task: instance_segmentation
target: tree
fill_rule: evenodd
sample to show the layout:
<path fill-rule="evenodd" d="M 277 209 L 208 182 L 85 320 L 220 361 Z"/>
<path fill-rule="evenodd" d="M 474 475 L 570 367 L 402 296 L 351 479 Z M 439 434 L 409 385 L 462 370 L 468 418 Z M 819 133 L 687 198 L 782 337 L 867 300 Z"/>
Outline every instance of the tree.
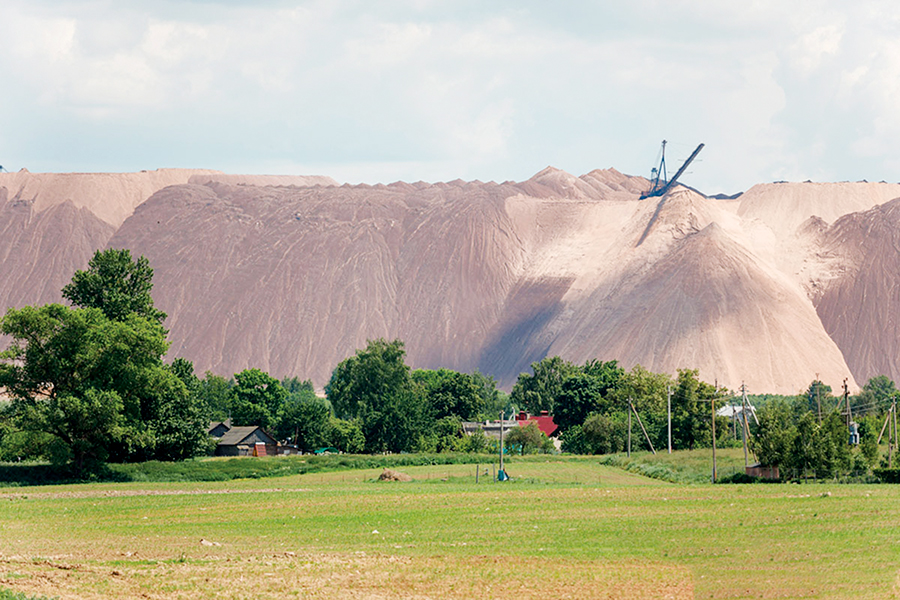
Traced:
<path fill-rule="evenodd" d="M 613 409 L 613 400 L 625 374 L 615 360 L 605 362 L 591 359 L 582 367 L 564 380 L 557 396 L 553 415 L 555 422 L 563 432 L 570 427 L 583 424 L 589 414 L 596 412 L 607 412 Z"/>
<path fill-rule="evenodd" d="M 317 397 L 311 392 L 300 394 L 291 394 L 284 403 L 278 417 L 278 424 L 275 431 L 279 439 L 291 438 L 302 451 L 309 452 L 329 445 L 329 439 L 331 432 L 331 412 L 330 408 L 325 400 Z"/>
<path fill-rule="evenodd" d="M 600 411 L 604 400 L 602 387 L 600 382 L 597 378 L 582 374 L 578 374 L 565 380 L 556 402 L 554 421 L 563 433 L 572 427 L 582 425 L 589 414 Z"/>
<path fill-rule="evenodd" d="M 805 399 L 805 410 L 813 412 L 817 414 L 827 412 L 833 403 L 832 388 L 819 380 L 813 380 L 804 393 Z"/>
<path fill-rule="evenodd" d="M 266 429 L 273 429 L 277 422 L 277 417 L 287 396 L 279 381 L 257 368 L 251 368 L 235 374 L 236 384 L 232 389 L 231 410 L 232 418 L 235 425 L 242 426 L 256 425 Z"/>
<path fill-rule="evenodd" d="M 451 416 L 463 420 L 472 420 L 478 415 L 482 407 L 482 395 L 472 376 L 447 369 L 438 370 L 417 370 L 412 373 L 412 379 L 420 388 L 425 401 L 430 418 L 436 420 Z"/>
<path fill-rule="evenodd" d="M 888 376 L 880 375 L 871 378 L 864 386 L 862 391 L 856 399 L 857 406 L 853 408 L 854 415 L 873 413 L 877 413 L 895 397 L 900 394 L 896 388 L 894 383 Z"/>
<path fill-rule="evenodd" d="M 157 460 L 183 460 L 203 453 L 209 444 L 206 429 L 208 422 L 203 413 L 203 404 L 197 393 L 200 384 L 193 372 L 193 366 L 188 360 L 177 359 L 169 368 L 154 370 L 148 381 L 151 390 L 150 413 L 145 421 L 154 438 L 153 458 Z"/>
<path fill-rule="evenodd" d="M 550 414 L 554 414 L 556 400 L 562 389 L 563 382 L 578 371 L 578 367 L 558 356 L 544 358 L 538 362 L 532 363 L 532 375 L 525 373 L 520 374 L 511 394 L 511 402 L 533 414 L 537 414 L 546 409 Z"/>
<path fill-rule="evenodd" d="M 504 444 L 510 453 L 518 452 L 521 455 L 536 453 L 545 453 L 552 452 L 553 448 L 553 444 L 545 434 L 541 432 L 536 423 L 532 422 L 525 426 L 512 427 L 504 437 Z"/>
<path fill-rule="evenodd" d="M 62 295 L 76 307 L 100 309 L 109 319 L 120 321 L 133 313 L 161 324 L 167 315 L 155 308 L 151 295 L 153 271 L 147 259 L 142 256 L 133 262 L 129 249 L 109 249 L 104 251 L 97 251 L 89 262 L 89 268 L 85 271 L 77 271 L 73 277 L 72 281 L 63 288 Z"/>
<path fill-rule="evenodd" d="M 797 432 L 793 423 L 792 408 L 788 402 L 780 398 L 767 403 L 759 409 L 757 416 L 759 423 L 755 435 L 749 438 L 750 447 L 763 466 L 777 466 L 787 468 L 791 461 L 791 457 Z"/>
<path fill-rule="evenodd" d="M 610 414 L 591 414 L 585 421 L 583 425 L 573 427 L 563 435 L 562 448 L 565 452 L 576 454 L 605 454 L 619 452 L 626 446 L 626 433 L 627 429 L 624 423 L 627 418 L 625 413 L 617 412 Z"/>
<path fill-rule="evenodd" d="M 167 348 L 164 331 L 159 323 L 131 314 L 118 321 L 111 321 L 97 308 L 73 309 L 56 304 L 9 310 L 0 324 L 0 333 L 13 337 L 10 347 L 0 355 L 0 387 L 5 387 L 12 398 L 19 426 L 26 431 L 49 433 L 66 445 L 75 469 L 81 471 L 108 459 L 123 460 L 131 456 L 154 455 L 154 428 L 146 426 L 156 415 L 153 405 L 159 390 L 155 383 L 164 368 L 161 359 Z"/>
<path fill-rule="evenodd" d="M 331 446 L 345 453 L 358 453 L 363 452 L 365 445 L 365 438 L 362 430 L 357 422 L 340 419 L 332 416 L 329 423 L 329 438 Z"/>
<path fill-rule="evenodd" d="M 477 418 L 481 420 L 495 419 L 502 410 L 505 414 L 512 414 L 517 411 L 517 407 L 513 407 L 511 403 L 509 394 L 497 389 L 497 381 L 491 376 L 483 374 L 476 369 L 471 375 L 472 380 L 478 390 L 480 401 L 481 411 Z"/>
<path fill-rule="evenodd" d="M 711 407 L 709 401 L 716 397 L 722 390 L 717 391 L 713 385 L 700 381 L 698 370 L 679 369 L 676 383 L 673 391 L 672 402 L 672 413 L 673 447 L 680 449 L 693 449 L 698 446 L 711 446 L 712 442 L 711 433 Z M 723 422 L 720 430 L 725 431 Z"/>
<path fill-rule="evenodd" d="M 223 421 L 231 415 L 231 402 L 232 392 L 235 382 L 207 371 L 200 383 L 198 393 L 205 418 L 210 421 Z"/>
<path fill-rule="evenodd" d="M 346 419 L 358 419 L 364 432 L 367 452 L 396 452 L 413 450 L 426 428 L 426 413 L 423 399 L 416 393 L 409 369 L 404 360 L 405 354 L 402 341 L 369 340 L 366 348 L 338 364 L 326 388 L 326 395 L 338 417 Z"/>

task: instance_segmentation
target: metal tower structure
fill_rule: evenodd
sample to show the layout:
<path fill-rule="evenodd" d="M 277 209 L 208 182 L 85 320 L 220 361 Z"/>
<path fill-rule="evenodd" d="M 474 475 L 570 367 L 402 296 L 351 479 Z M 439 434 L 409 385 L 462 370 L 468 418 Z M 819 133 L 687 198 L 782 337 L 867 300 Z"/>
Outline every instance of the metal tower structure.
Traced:
<path fill-rule="evenodd" d="M 663 195 L 673 186 L 706 144 L 701 143 L 681 166 L 671 180 L 666 180 L 665 150 L 667 141 L 663 139 L 660 166 L 655 168 L 651 171 L 651 189 L 640 197 L 642 199 Z"/>

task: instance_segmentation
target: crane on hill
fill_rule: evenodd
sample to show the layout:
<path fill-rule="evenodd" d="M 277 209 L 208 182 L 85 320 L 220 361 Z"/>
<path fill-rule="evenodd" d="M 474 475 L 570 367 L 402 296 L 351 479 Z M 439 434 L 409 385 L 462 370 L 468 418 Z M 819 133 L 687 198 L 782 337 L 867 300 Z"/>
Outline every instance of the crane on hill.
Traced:
<path fill-rule="evenodd" d="M 663 139 L 662 143 L 661 158 L 659 167 L 651 170 L 651 187 L 649 191 L 639 197 L 642 199 L 663 195 L 672 187 L 703 148 L 705 144 L 701 143 L 681 166 L 671 180 L 666 180 L 665 150 L 667 141 Z"/>

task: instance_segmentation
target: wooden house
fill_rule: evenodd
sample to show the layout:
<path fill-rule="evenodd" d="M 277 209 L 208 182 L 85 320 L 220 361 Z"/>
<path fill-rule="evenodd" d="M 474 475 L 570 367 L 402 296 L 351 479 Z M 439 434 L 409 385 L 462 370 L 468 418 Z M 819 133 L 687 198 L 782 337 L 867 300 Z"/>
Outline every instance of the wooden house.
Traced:
<path fill-rule="evenodd" d="M 220 456 L 277 456 L 278 445 L 276 440 L 259 426 L 244 426 L 242 427 L 233 427 L 223 434 L 217 445 L 215 455 Z"/>

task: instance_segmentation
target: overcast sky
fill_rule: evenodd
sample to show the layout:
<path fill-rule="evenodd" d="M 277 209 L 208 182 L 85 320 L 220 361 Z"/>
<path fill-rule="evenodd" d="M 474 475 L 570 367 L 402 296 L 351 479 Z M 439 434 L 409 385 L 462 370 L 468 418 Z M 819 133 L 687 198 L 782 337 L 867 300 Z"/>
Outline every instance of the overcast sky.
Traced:
<path fill-rule="evenodd" d="M 741 191 L 758 182 L 781 180 L 900 180 L 900 10 L 890 1 L 759 1 L 485 2 L 259 1 L 82 1 L 1 0 L 0 11 L 0 162 L 7 170 L 56 171 L 126 171 L 167 167 L 203 167 L 235 173 L 325 174 L 343 182 L 439 181 L 455 179 L 524 180 L 549 164 L 577 175 L 609 166 L 629 174 L 649 175 L 663 138 L 669 140 L 669 173 L 702 141 L 707 145 L 683 181 L 707 193 Z"/>

